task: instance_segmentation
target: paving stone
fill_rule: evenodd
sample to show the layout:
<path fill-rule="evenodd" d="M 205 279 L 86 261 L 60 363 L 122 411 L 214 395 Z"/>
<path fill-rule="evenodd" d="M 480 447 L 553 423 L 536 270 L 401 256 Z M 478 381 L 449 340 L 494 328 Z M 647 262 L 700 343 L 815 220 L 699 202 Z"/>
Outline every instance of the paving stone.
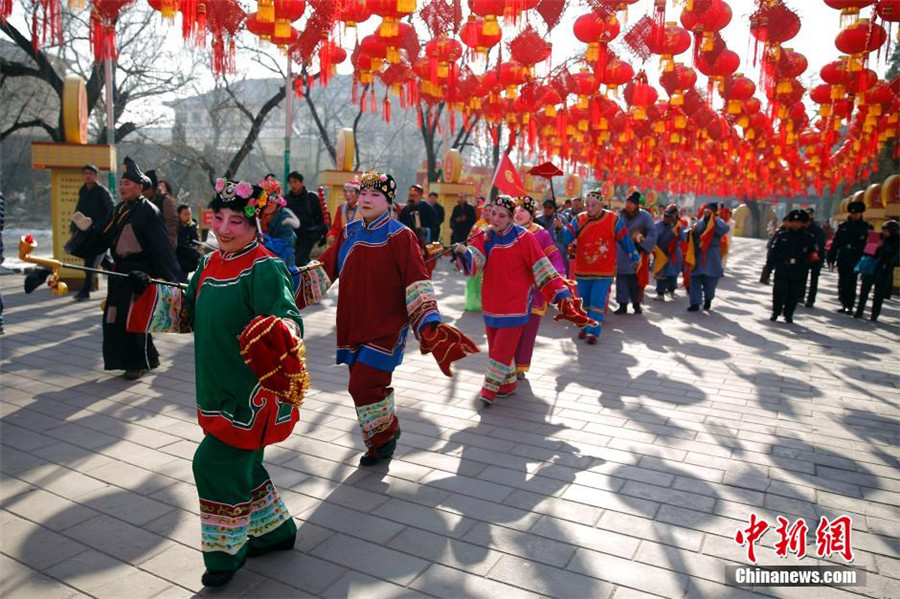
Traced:
<path fill-rule="evenodd" d="M 678 597 L 682 595 L 689 581 L 687 576 L 667 570 L 641 564 L 625 559 L 580 548 L 577 553 L 569 564 L 568 569 L 585 575 L 615 584 L 643 590 L 666 597 Z"/>
<path fill-rule="evenodd" d="M 593 578 L 516 557 L 506 555 L 491 569 L 489 578 L 512 585 L 520 586 L 549 597 L 587 597 L 599 599 L 604 599 L 610 596 L 614 588 L 612 584 Z"/>
<path fill-rule="evenodd" d="M 520 588 L 468 574 L 437 564 L 433 564 L 412 583 L 412 587 L 426 593 L 441 597 L 463 597 L 518 599 L 537 599 L 539 595 Z"/>
<path fill-rule="evenodd" d="M 313 555 L 366 573 L 405 586 L 428 566 L 428 562 L 413 556 L 344 535 L 339 534 L 332 537 L 313 551 Z"/>

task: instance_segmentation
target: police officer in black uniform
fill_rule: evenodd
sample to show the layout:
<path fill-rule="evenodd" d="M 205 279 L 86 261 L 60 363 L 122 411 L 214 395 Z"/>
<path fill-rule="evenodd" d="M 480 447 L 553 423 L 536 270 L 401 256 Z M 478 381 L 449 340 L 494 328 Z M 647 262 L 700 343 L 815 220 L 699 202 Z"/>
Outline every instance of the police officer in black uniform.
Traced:
<path fill-rule="evenodd" d="M 809 215 L 803 210 L 793 210 L 787 216 L 784 228 L 777 233 L 767 256 L 767 263 L 774 271 L 774 283 L 772 295 L 772 312 L 771 321 L 776 321 L 783 313 L 785 322 L 792 323 L 795 309 L 803 296 L 810 265 L 820 260 L 815 239 L 805 228 L 805 223 L 809 221 Z"/>
<path fill-rule="evenodd" d="M 820 257 L 825 257 L 825 247 L 827 240 L 827 236 L 823 228 L 814 219 L 814 209 L 809 207 L 806 211 L 809 216 L 806 226 L 806 230 L 812 235 L 816 242 L 816 249 Z M 817 294 L 819 278 L 823 262 L 821 260 L 810 265 L 809 280 L 809 285 L 806 297 L 805 307 L 810 308 L 814 307 L 815 300 Z"/>
<path fill-rule="evenodd" d="M 839 278 L 838 283 L 838 295 L 841 306 L 838 312 L 851 314 L 855 303 L 858 276 L 854 269 L 861 257 L 867 241 L 868 233 L 873 227 L 861 217 L 866 209 L 864 202 L 855 201 L 848 204 L 849 218 L 838 227 L 832 242 L 827 258 L 830 268 L 837 264 Z"/>

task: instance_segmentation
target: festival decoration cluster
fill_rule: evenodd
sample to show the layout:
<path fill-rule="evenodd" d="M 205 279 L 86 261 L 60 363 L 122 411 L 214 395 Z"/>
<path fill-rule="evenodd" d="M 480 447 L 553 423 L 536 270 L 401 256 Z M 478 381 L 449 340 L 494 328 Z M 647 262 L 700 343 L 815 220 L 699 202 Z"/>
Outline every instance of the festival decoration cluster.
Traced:
<path fill-rule="evenodd" d="M 873 60 L 885 60 L 900 14 L 900 0 L 810 0 L 834 10 L 842 28 L 834 41 L 834 59 L 819 72 L 821 82 L 807 89 L 799 79 L 809 68 L 806 57 L 790 46 L 803 24 L 787 0 L 757 0 L 746 24 L 755 42 L 743 70 L 759 72 L 755 78 L 742 73 L 740 56 L 728 46 L 721 32 L 736 16 L 727 0 L 653 0 L 650 14 L 636 15 L 636 0 L 257 0 L 249 13 L 239 0 L 89 0 L 95 60 L 115 58 L 115 22 L 132 3 L 145 1 L 169 23 L 180 13 L 184 41 L 210 50 L 216 74 L 234 70 L 234 37 L 246 32 L 278 47 L 292 60 L 320 73 L 315 85 L 327 85 L 337 65 L 349 60 L 354 74 L 354 101 L 390 120 L 392 101 L 418 110 L 420 121 L 440 112 L 427 109 L 443 103 L 452 130 L 459 124 L 497 142 L 502 127 L 510 131 L 511 143 L 540 162 L 552 158 L 585 175 L 643 188 L 757 199 L 819 193 L 868 178 L 885 143 L 897 137 L 900 109 L 900 80 L 882 81 L 871 67 Z M 32 29 L 35 43 L 60 43 L 60 0 L 39 0 Z M 565 11 L 580 10 L 570 33 L 582 44 L 582 55 L 557 57 L 548 38 L 557 27 Z M 356 25 L 379 18 L 374 34 L 359 36 Z M 651 81 L 645 68 L 648 60 L 659 60 L 659 80 Z M 0 0 L 0 19 L 9 17 L 11 0 Z M 69 10 L 78 8 L 79 0 L 69 0 Z"/>

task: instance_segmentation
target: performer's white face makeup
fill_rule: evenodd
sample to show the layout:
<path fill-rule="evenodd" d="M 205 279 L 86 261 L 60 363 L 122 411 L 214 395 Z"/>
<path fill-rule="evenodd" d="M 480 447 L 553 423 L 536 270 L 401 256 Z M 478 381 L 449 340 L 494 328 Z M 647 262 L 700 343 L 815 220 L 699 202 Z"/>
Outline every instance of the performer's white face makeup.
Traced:
<path fill-rule="evenodd" d="M 602 202 L 597 198 L 593 196 L 588 196 L 586 204 L 586 209 L 589 216 L 592 217 L 596 216 L 601 213 L 602 207 Z"/>
<path fill-rule="evenodd" d="M 225 253 L 235 252 L 242 249 L 251 243 L 255 238 L 257 231 L 252 221 L 244 216 L 243 212 L 238 212 L 228 208 L 223 208 L 213 213 L 213 226 L 219 245 L 220 250 Z"/>
<path fill-rule="evenodd" d="M 501 232 L 511 225 L 512 218 L 508 211 L 503 208 L 495 207 L 491 215 L 490 216 L 492 228 L 497 232 Z"/>
<path fill-rule="evenodd" d="M 530 212 L 523 208 L 522 206 L 517 207 L 514 215 L 514 219 L 517 224 L 524 227 L 530 225 L 532 221 L 532 217 Z"/>
<path fill-rule="evenodd" d="M 389 204 L 386 196 L 382 193 L 374 189 L 363 189 L 359 195 L 359 206 L 362 217 L 366 223 L 370 223 L 382 215 L 388 210 Z"/>

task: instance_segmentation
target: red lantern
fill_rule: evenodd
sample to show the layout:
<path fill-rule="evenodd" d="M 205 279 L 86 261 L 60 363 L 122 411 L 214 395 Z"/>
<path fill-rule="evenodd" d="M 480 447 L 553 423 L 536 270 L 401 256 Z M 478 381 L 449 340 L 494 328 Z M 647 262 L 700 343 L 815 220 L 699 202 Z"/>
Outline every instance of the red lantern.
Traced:
<path fill-rule="evenodd" d="M 365 22 L 371 17 L 372 13 L 367 3 L 362 0 L 355 0 L 341 4 L 341 11 L 338 19 L 345 23 L 346 27 L 351 28 L 355 27 L 359 23 Z"/>
<path fill-rule="evenodd" d="M 683 95 L 683 91 L 691 88 L 697 83 L 697 76 L 695 70 L 677 62 L 671 71 L 665 71 L 661 74 L 659 79 L 660 83 L 669 96 L 671 105 L 675 106 L 683 104 L 684 100 Z"/>
<path fill-rule="evenodd" d="M 499 30 L 493 34 L 484 34 L 484 20 L 470 15 L 467 21 L 462 26 L 460 30 L 459 36 L 461 40 L 471 51 L 479 56 L 486 58 L 488 50 L 498 44 L 502 38 L 502 34 Z"/>
<path fill-rule="evenodd" d="M 854 55 L 862 55 L 875 51 L 885 43 L 887 36 L 885 29 L 879 25 L 866 19 L 861 19 L 845 28 L 836 37 L 835 44 L 838 49 L 845 54 Z"/>
<path fill-rule="evenodd" d="M 730 22 L 732 18 L 732 12 L 730 6 L 722 0 L 694 0 L 693 4 L 681 13 L 681 22 L 684 27 L 695 34 L 695 53 L 702 51 L 707 52 L 711 50 L 715 34 L 725 28 Z"/>
<path fill-rule="evenodd" d="M 482 26 L 482 33 L 487 36 L 494 36 L 501 33 L 498 21 L 498 16 L 503 15 L 506 7 L 506 0 L 468 0 L 468 4 L 470 9 L 473 14 L 483 17 Z"/>
<path fill-rule="evenodd" d="M 674 67 L 674 56 L 685 52 L 690 48 L 691 38 L 688 32 L 673 22 L 668 22 L 661 28 L 655 24 L 651 26 L 646 43 L 650 52 L 661 56 L 660 63 L 666 71 L 671 71 Z"/>
<path fill-rule="evenodd" d="M 91 24 L 90 37 L 95 62 L 117 58 L 117 51 L 115 41 L 115 26 L 121 10 L 134 0 L 94 0 L 90 20 Z"/>
<path fill-rule="evenodd" d="M 890 22 L 900 22 L 900 0 L 882 0 L 876 5 L 875 12 L 882 20 Z"/>
<path fill-rule="evenodd" d="M 164 21 L 172 22 L 180 7 L 180 0 L 148 0 L 148 4 L 152 9 L 161 13 L 161 16 Z"/>
<path fill-rule="evenodd" d="M 273 37 L 282 40 L 291 37 L 291 23 L 301 18 L 305 9 L 305 0 L 274 0 L 274 22 L 275 24 Z"/>
<path fill-rule="evenodd" d="M 499 64 L 498 80 L 501 85 L 506 88 L 507 96 L 508 100 L 517 98 L 517 87 L 523 83 L 527 77 L 528 71 L 519 63 L 512 61 L 509 61 Z"/>
<path fill-rule="evenodd" d="M 390 23 L 386 18 L 375 32 L 375 36 L 385 44 L 387 52 L 386 55 L 387 62 L 391 64 L 396 64 L 400 62 L 400 47 L 404 44 L 404 40 L 411 35 L 415 36 L 415 30 L 413 26 L 406 23 Z"/>
<path fill-rule="evenodd" d="M 450 63 L 456 62 L 462 55 L 462 45 L 456 40 L 441 36 L 427 42 L 425 46 L 425 53 L 431 60 L 431 79 L 434 84 L 439 79 L 444 79 L 448 76 Z"/>
<path fill-rule="evenodd" d="M 634 71 L 630 64 L 617 58 L 612 58 L 607 64 L 605 69 L 599 78 L 600 83 L 606 84 L 609 90 L 614 91 L 620 86 L 631 80 L 634 76 Z"/>
<path fill-rule="evenodd" d="M 582 42 L 588 44 L 587 54 L 585 60 L 589 63 L 599 62 L 605 64 L 606 45 L 619 35 L 620 31 L 619 21 L 614 14 L 593 12 L 578 17 L 573 26 L 573 30 L 577 39 Z"/>
<path fill-rule="evenodd" d="M 640 71 L 633 80 L 625 87 L 624 96 L 626 102 L 630 107 L 630 112 L 636 120 L 647 120 L 647 108 L 651 106 L 658 100 L 658 94 L 653 86 L 649 85 L 645 71 Z"/>
<path fill-rule="evenodd" d="M 722 97 L 726 102 L 726 112 L 729 114 L 741 114 L 744 102 L 753 96 L 756 86 L 753 81 L 741 74 L 737 74 L 732 77 L 728 77 L 724 78 L 719 90 Z"/>
<path fill-rule="evenodd" d="M 841 18 L 859 14 L 860 9 L 867 7 L 875 3 L 876 0 L 824 0 L 825 4 L 830 7 L 841 11 Z"/>
<path fill-rule="evenodd" d="M 579 72 L 571 75 L 571 91 L 578 96 L 577 106 L 585 110 L 588 106 L 588 97 L 597 92 L 600 83 L 588 69 L 583 69 Z"/>
<path fill-rule="evenodd" d="M 384 37 L 395 38 L 399 36 L 399 20 L 415 11 L 416 5 L 415 0 L 366 0 L 367 6 L 373 14 L 383 17 L 382 23 L 378 28 L 382 30 Z"/>
<path fill-rule="evenodd" d="M 707 53 L 699 53 L 695 65 L 698 71 L 711 78 L 722 78 L 731 75 L 736 71 L 740 64 L 740 58 L 735 52 L 726 49 L 721 52 L 711 62 Z"/>

